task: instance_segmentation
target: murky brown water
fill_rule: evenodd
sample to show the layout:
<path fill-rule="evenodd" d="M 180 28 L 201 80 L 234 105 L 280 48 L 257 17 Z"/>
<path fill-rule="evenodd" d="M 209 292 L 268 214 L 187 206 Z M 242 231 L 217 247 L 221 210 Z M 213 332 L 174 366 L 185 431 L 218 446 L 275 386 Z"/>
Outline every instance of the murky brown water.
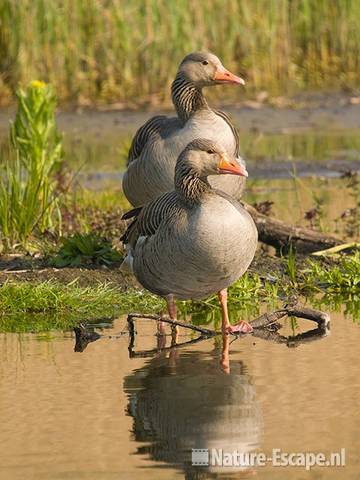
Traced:
<path fill-rule="evenodd" d="M 50 336 L 6 334 L 0 335 L 1 348 L 0 379 L 0 479 L 84 479 L 89 480 L 118 479 L 223 478 L 251 478 L 257 474 L 259 478 L 274 479 L 330 478 L 352 479 L 359 478 L 360 422 L 359 412 L 360 392 L 358 349 L 360 338 L 360 327 L 338 314 L 333 314 L 330 333 L 294 348 L 250 336 L 230 344 L 229 373 L 220 338 L 206 340 L 169 353 L 162 353 L 150 358 L 129 358 L 127 335 L 117 339 L 102 338 L 90 344 L 83 353 L 74 353 L 74 339 L 72 333 L 57 333 Z M 299 467 L 276 467 L 270 466 L 235 469 L 228 467 L 206 470 L 202 467 L 190 466 L 190 448 L 222 448 L 226 451 L 260 451 L 270 455 L 273 448 L 279 448 L 286 452 L 336 452 L 346 448 L 346 467 L 314 467 L 310 473 Z M 135 351 L 152 349 L 156 346 L 154 325 L 142 321 L 138 323 Z M 126 322 L 122 317 L 105 334 L 117 333 L 122 330 Z M 315 328 L 312 323 L 303 321 L 300 325 L 302 331 Z M 291 335 L 291 328 L 285 328 L 281 335 Z M 178 341 L 187 341 L 189 337 L 182 336 Z"/>

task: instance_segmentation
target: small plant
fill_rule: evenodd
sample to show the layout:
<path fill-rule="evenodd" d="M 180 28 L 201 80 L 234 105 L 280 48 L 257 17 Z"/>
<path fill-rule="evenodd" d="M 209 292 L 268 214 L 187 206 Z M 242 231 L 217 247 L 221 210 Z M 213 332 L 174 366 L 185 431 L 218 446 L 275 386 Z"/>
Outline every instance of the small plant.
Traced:
<path fill-rule="evenodd" d="M 286 265 L 286 272 L 289 277 L 291 283 L 294 287 L 297 286 L 298 281 L 297 276 L 296 255 L 294 250 L 292 244 L 290 244 Z"/>
<path fill-rule="evenodd" d="M 11 248 L 17 243 L 25 244 L 28 239 L 35 229 L 42 233 L 47 229 L 54 229 L 55 219 L 59 220 L 59 198 L 57 194 L 55 174 L 59 170 L 62 160 L 62 145 L 61 138 L 56 129 L 55 116 L 56 98 L 51 86 L 39 81 L 32 81 L 26 90 L 19 89 L 17 93 L 18 108 L 15 120 L 10 129 L 10 141 L 14 151 L 0 166 L 0 227 L 1 241 L 6 248 Z"/>
<path fill-rule="evenodd" d="M 97 264 L 109 265 L 118 262 L 122 259 L 122 256 L 114 249 L 109 241 L 94 234 L 76 234 L 62 240 L 63 244 L 60 249 L 52 264 L 57 267 L 88 265 Z"/>
<path fill-rule="evenodd" d="M 292 336 L 295 337 L 296 333 L 297 328 L 298 330 L 298 325 L 297 318 L 293 316 L 290 316 L 290 327 L 292 332 Z"/>
<path fill-rule="evenodd" d="M 360 294 L 360 253 L 356 252 L 354 255 L 341 257 L 337 265 L 330 268 L 329 267 L 325 267 L 316 262 L 311 261 L 308 269 L 304 273 L 304 279 L 307 286 L 311 288 L 317 287 L 322 290 L 324 290 L 328 293 L 345 294 Z"/>

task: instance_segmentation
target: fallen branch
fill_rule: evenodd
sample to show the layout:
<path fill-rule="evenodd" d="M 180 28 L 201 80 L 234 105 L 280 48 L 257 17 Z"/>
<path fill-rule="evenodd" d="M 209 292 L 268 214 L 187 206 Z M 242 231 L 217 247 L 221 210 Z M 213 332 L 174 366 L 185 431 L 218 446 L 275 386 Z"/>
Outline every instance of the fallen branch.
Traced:
<path fill-rule="evenodd" d="M 329 331 L 328 327 L 324 325 L 308 331 L 299 334 L 295 336 L 290 336 L 288 337 L 280 335 L 278 332 L 274 332 L 267 329 L 266 328 L 254 330 L 253 335 L 255 337 L 281 344 L 286 344 L 288 348 L 293 348 L 298 346 L 301 344 L 308 343 L 319 340 L 328 335 L 329 335 Z"/>
<path fill-rule="evenodd" d="M 285 309 L 281 309 L 283 310 L 277 310 L 273 312 L 264 314 L 249 322 L 254 329 L 261 329 L 267 327 L 268 327 L 273 324 L 279 322 L 277 321 L 287 315 L 287 310 Z"/>
<path fill-rule="evenodd" d="M 324 249 L 330 248 L 344 243 L 338 238 L 307 228 L 288 224 L 272 217 L 259 213 L 255 208 L 248 204 L 242 203 L 244 207 L 252 217 L 257 227 L 260 241 L 276 248 L 277 251 L 288 250 L 292 244 L 298 253 L 310 253 Z"/>
<path fill-rule="evenodd" d="M 302 318 L 316 322 L 320 328 L 328 325 L 330 321 L 330 316 L 326 313 L 298 305 L 291 305 L 269 313 L 265 313 L 250 322 L 253 329 L 264 329 L 276 323 L 282 318 L 286 316 L 291 316 L 299 318 Z M 132 313 L 128 315 L 129 334 L 134 334 L 134 320 L 135 318 L 152 320 L 167 323 L 173 326 L 178 326 L 198 332 L 203 336 L 209 337 L 221 334 L 220 331 L 213 330 L 200 327 L 187 322 L 182 322 L 157 315 Z"/>
<path fill-rule="evenodd" d="M 327 313 L 300 306 L 294 305 L 296 306 L 290 306 L 286 308 L 288 316 L 293 316 L 298 318 L 302 318 L 314 321 L 320 326 L 327 326 L 330 322 L 330 317 Z"/>
<path fill-rule="evenodd" d="M 213 330 L 207 329 L 194 325 L 190 323 L 173 320 L 169 318 L 156 315 L 146 314 L 130 313 L 127 319 L 129 326 L 130 332 L 133 332 L 133 319 L 136 318 L 147 319 L 167 323 L 173 326 L 177 326 L 186 328 L 195 331 L 199 333 L 203 336 L 212 336 L 216 335 L 220 333 Z"/>
<path fill-rule="evenodd" d="M 172 350 L 176 346 L 181 347 L 221 334 L 221 332 L 197 326 L 187 322 L 182 322 L 158 315 L 131 313 L 127 319 L 130 338 L 129 352 L 131 356 L 152 356 L 155 352 Z M 272 340 L 278 343 L 286 343 L 290 346 L 295 346 L 300 343 L 313 340 L 318 336 L 324 336 L 330 321 L 330 316 L 326 313 L 297 305 L 290 305 L 273 312 L 263 314 L 250 322 L 253 328 L 253 335 L 267 340 Z M 199 337 L 182 343 L 170 346 L 137 353 L 133 351 L 135 335 L 134 319 L 146 319 L 170 324 L 172 327 L 179 326 L 200 333 Z M 302 318 L 316 322 L 319 327 L 315 330 L 298 335 L 295 337 L 287 338 L 278 334 L 277 331 L 282 326 L 277 321 L 286 316 L 293 316 L 298 318 Z M 74 328 L 75 336 L 75 352 L 83 352 L 89 343 L 93 342 L 101 338 L 120 338 L 127 332 L 123 331 L 116 335 L 103 335 L 95 332 L 92 327 L 89 331 L 83 324 Z M 245 334 L 234 334 L 237 338 Z"/>

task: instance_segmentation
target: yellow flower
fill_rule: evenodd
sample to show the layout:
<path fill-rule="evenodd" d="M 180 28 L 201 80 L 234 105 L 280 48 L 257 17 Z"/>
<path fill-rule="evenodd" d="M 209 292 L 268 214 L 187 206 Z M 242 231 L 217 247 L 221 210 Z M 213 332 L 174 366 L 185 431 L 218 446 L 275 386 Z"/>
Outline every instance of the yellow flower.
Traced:
<path fill-rule="evenodd" d="M 34 80 L 30 82 L 30 86 L 34 88 L 42 88 L 46 86 L 46 83 L 40 80 Z"/>

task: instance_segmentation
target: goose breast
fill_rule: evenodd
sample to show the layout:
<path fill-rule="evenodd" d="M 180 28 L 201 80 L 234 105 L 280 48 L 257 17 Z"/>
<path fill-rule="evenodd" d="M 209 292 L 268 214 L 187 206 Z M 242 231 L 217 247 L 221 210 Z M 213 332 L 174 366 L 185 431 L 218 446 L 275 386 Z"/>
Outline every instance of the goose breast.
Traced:
<path fill-rule="evenodd" d="M 173 217 L 153 236 L 139 241 L 137 246 L 139 250 L 135 256 L 134 269 L 136 275 L 141 283 L 152 292 L 161 295 L 173 294 L 179 299 L 200 299 L 229 286 L 245 272 L 252 260 L 255 253 L 257 241 L 257 230 L 251 217 L 237 202 L 229 200 L 213 193 L 195 209 L 179 211 L 178 215 Z"/>

